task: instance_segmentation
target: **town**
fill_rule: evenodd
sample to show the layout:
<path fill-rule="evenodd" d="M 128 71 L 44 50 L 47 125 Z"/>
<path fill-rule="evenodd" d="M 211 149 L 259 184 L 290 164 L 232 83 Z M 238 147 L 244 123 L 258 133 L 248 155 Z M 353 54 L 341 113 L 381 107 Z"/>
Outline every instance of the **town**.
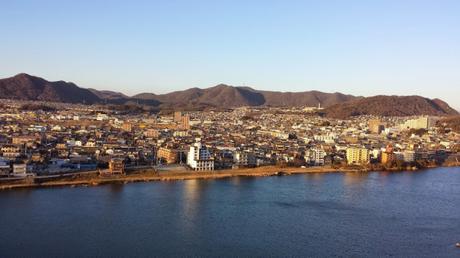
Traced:
<path fill-rule="evenodd" d="M 300 108 L 246 107 L 230 109 L 195 111 L 171 110 L 167 112 L 151 112 L 123 106 L 89 105 L 3 100 L 0 106 L 0 175 L 3 182 L 64 174 L 93 173 L 99 176 L 123 175 L 132 171 L 146 170 L 164 173 L 171 171 L 195 172 L 229 170 L 269 166 L 306 168 L 311 167 L 357 168 L 371 170 L 409 170 L 427 167 L 459 165 L 460 134 L 442 124 L 439 117 L 420 116 L 416 117 L 385 117 L 359 116 L 344 120 L 321 117 L 321 106 Z"/>

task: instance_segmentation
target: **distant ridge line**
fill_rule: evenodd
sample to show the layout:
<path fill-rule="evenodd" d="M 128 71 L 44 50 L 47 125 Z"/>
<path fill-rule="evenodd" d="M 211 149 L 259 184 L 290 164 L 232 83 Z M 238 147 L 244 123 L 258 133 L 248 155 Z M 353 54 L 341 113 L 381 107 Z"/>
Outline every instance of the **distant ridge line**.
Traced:
<path fill-rule="evenodd" d="M 359 115 L 373 115 L 392 116 L 415 115 L 455 115 L 459 113 L 450 107 L 446 102 L 438 99 L 430 99 L 419 96 L 384 96 L 360 97 L 337 92 L 333 93 L 327 93 L 314 90 L 301 92 L 283 92 L 258 90 L 245 86 L 238 87 L 221 84 L 207 88 L 191 88 L 164 94 L 142 93 L 129 97 L 122 93 L 105 90 L 88 89 L 80 87 L 71 82 L 59 81 L 51 82 L 39 77 L 29 75 L 24 73 L 0 80 L 0 92 L 5 99 L 49 101 L 68 103 L 99 104 L 132 104 L 145 105 L 162 109 L 195 109 L 200 110 L 208 108 L 232 108 L 244 106 L 301 107 L 307 106 L 315 107 L 319 104 L 326 109 L 321 114 L 331 117 L 342 118 Z"/>

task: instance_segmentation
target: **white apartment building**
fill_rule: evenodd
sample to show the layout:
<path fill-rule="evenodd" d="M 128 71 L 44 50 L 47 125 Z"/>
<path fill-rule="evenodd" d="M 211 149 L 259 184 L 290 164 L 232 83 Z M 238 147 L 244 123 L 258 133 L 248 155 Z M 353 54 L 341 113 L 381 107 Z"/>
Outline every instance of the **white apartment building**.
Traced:
<path fill-rule="evenodd" d="M 236 166 L 255 166 L 256 164 L 256 156 L 253 154 L 255 153 L 244 151 L 235 151 L 233 155 L 233 160 Z"/>
<path fill-rule="evenodd" d="M 314 135 L 314 140 L 317 141 L 324 142 L 330 144 L 334 143 L 336 138 L 337 138 L 337 136 L 333 134 L 328 134 L 326 135 Z"/>
<path fill-rule="evenodd" d="M 312 148 L 306 152 L 305 159 L 306 162 L 316 166 L 320 166 L 324 165 L 325 161 L 326 153 L 322 148 Z"/>
<path fill-rule="evenodd" d="M 187 165 L 189 165 L 193 170 L 198 171 L 210 170 L 214 170 L 214 161 L 211 156 L 211 154 L 207 148 L 199 142 L 195 142 L 190 148 L 187 158 Z"/>
<path fill-rule="evenodd" d="M 401 127 L 404 129 L 428 129 L 435 126 L 437 120 L 435 117 L 423 116 L 424 117 L 419 117 L 414 119 L 410 119 L 405 122 Z"/>

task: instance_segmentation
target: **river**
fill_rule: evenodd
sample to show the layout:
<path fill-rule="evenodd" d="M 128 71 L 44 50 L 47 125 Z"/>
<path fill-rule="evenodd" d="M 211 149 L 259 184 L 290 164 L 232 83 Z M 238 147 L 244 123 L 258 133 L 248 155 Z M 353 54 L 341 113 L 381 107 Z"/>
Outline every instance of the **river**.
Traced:
<path fill-rule="evenodd" d="M 395 257 L 460 257 L 460 248 L 455 248 L 455 243 L 460 242 L 460 168 L 438 168 L 414 172 L 320 173 L 275 177 L 237 177 L 225 179 L 136 183 L 123 185 L 108 185 L 93 187 L 72 187 L 5 190 L 0 192 L 0 257 L 69 257 L 106 256 L 110 257 L 169 256 L 239 256 L 278 257 L 299 256 L 328 257 L 332 256 L 361 257 L 390 256 Z"/>

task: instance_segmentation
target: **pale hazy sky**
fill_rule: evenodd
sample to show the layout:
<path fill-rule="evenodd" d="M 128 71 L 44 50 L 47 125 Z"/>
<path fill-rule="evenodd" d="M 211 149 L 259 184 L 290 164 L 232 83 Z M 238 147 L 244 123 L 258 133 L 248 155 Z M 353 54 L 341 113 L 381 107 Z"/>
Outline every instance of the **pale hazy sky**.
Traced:
<path fill-rule="evenodd" d="M 141 92 L 161 93 L 193 87 L 207 87 L 221 83 L 252 86 L 257 89 L 285 91 L 317 90 L 367 96 L 379 94 L 418 95 L 447 100 L 453 107 L 460 108 L 460 1 L 425 0 L 307 1 L 210 1 L 130 1 L 2 0 L 0 4 L 0 77 L 7 77 L 23 72 L 54 80 L 72 81 L 81 86 L 120 91 L 130 95 Z"/>

